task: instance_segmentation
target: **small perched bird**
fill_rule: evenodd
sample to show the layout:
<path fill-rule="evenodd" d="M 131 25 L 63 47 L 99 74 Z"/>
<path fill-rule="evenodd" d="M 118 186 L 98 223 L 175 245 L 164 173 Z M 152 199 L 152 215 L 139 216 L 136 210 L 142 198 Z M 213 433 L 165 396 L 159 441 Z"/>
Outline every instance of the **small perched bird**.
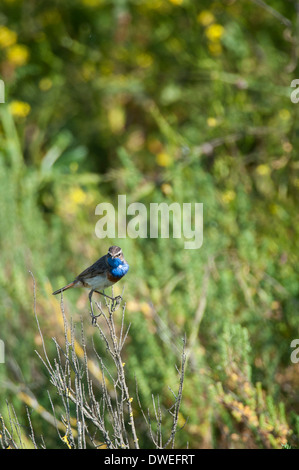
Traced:
<path fill-rule="evenodd" d="M 89 298 L 92 314 L 93 323 L 95 318 L 93 313 L 92 300 L 92 296 L 94 292 L 98 293 L 113 300 L 115 300 L 100 291 L 115 284 L 117 282 L 128 272 L 129 266 L 124 258 L 123 253 L 121 248 L 117 246 L 111 246 L 108 251 L 107 255 L 104 255 L 93 264 L 78 275 L 73 282 L 53 292 L 54 296 L 70 288 L 76 287 L 84 287 L 90 289 Z"/>

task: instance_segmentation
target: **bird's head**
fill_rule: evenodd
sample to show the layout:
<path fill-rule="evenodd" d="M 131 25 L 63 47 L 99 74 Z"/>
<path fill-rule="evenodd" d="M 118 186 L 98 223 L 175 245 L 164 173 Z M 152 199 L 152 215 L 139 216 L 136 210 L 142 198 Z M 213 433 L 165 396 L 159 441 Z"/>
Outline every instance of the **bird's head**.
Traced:
<path fill-rule="evenodd" d="M 108 251 L 107 256 L 107 260 L 110 266 L 112 267 L 116 267 L 121 264 L 126 263 L 124 258 L 123 253 L 121 248 L 117 246 L 111 246 Z"/>

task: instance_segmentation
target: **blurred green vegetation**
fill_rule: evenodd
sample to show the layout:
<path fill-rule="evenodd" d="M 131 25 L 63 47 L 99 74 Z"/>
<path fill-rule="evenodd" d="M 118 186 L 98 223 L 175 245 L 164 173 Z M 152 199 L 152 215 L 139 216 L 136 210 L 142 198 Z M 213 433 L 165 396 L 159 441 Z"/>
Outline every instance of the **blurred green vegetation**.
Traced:
<path fill-rule="evenodd" d="M 298 15 L 295 1 L 273 0 L 268 10 L 254 1 L 128 0 L 88 0 L 42 1 L 2 0 L 0 10 L 0 77 L 4 80 L 6 104 L 0 104 L 0 295 L 1 299 L 0 336 L 5 343 L 5 364 L 0 365 L 0 413 L 7 415 L 6 400 L 14 404 L 20 421 L 26 423 L 25 405 L 33 395 L 41 406 L 51 411 L 47 391 L 52 389 L 34 350 L 41 348 L 33 311 L 33 285 L 29 270 L 34 274 L 37 285 L 37 311 L 45 337 L 63 338 L 58 301 L 51 293 L 105 253 L 110 244 L 120 244 L 131 267 L 128 275 L 115 289 L 119 294 L 124 284 L 128 323 L 132 322 L 126 349 L 126 369 L 133 394 L 136 376 L 143 408 L 152 407 L 151 393 L 159 394 L 163 407 L 169 406 L 178 380 L 174 364 L 179 362 L 184 332 L 190 349 L 179 423 L 183 428 L 176 436 L 176 447 L 217 448 L 298 446 L 299 429 L 298 366 L 290 361 L 290 342 L 298 336 L 298 275 L 299 231 L 298 214 L 299 162 L 296 150 L 298 143 L 298 106 L 290 101 L 290 82 L 298 76 Z M 204 243 L 200 250 L 184 250 L 184 239 L 98 239 L 95 234 L 95 206 L 103 201 L 117 205 L 117 195 L 126 193 L 127 203 L 142 202 L 148 207 L 151 202 L 204 202 Z M 83 315 L 88 343 L 92 336 L 98 348 L 102 347 L 90 324 L 86 291 L 74 291 L 64 295 L 67 314 L 79 322 Z M 42 433 L 48 447 L 62 446 L 54 429 L 44 419 L 40 408 L 34 407 L 31 416 L 37 434 Z M 134 406 L 141 448 L 151 444 L 135 399 Z"/>

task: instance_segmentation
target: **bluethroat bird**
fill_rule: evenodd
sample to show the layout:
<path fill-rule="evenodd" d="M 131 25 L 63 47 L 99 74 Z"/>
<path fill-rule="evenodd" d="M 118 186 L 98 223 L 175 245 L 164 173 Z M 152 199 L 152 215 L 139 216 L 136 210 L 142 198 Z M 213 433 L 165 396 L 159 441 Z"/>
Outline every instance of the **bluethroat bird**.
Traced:
<path fill-rule="evenodd" d="M 54 296 L 70 288 L 76 287 L 84 287 L 90 289 L 89 298 L 91 309 L 92 323 L 96 323 L 96 317 L 93 312 L 92 300 L 92 296 L 94 292 L 98 293 L 114 301 L 122 298 L 119 296 L 113 298 L 100 291 L 115 284 L 117 282 L 128 272 L 129 267 L 123 255 L 122 249 L 117 246 L 111 246 L 108 251 L 108 253 L 99 259 L 93 264 L 78 275 L 73 282 L 53 292 Z"/>

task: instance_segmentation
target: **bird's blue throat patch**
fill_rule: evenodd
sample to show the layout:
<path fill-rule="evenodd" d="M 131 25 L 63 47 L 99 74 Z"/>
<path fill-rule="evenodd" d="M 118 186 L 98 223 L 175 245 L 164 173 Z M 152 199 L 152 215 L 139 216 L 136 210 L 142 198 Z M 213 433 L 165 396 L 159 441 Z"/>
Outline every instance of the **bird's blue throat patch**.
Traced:
<path fill-rule="evenodd" d="M 122 277 L 127 273 L 129 269 L 129 265 L 125 263 L 124 263 L 118 258 L 108 258 L 108 263 L 112 269 L 110 269 L 110 274 L 115 277 L 117 278 L 121 278 Z"/>

